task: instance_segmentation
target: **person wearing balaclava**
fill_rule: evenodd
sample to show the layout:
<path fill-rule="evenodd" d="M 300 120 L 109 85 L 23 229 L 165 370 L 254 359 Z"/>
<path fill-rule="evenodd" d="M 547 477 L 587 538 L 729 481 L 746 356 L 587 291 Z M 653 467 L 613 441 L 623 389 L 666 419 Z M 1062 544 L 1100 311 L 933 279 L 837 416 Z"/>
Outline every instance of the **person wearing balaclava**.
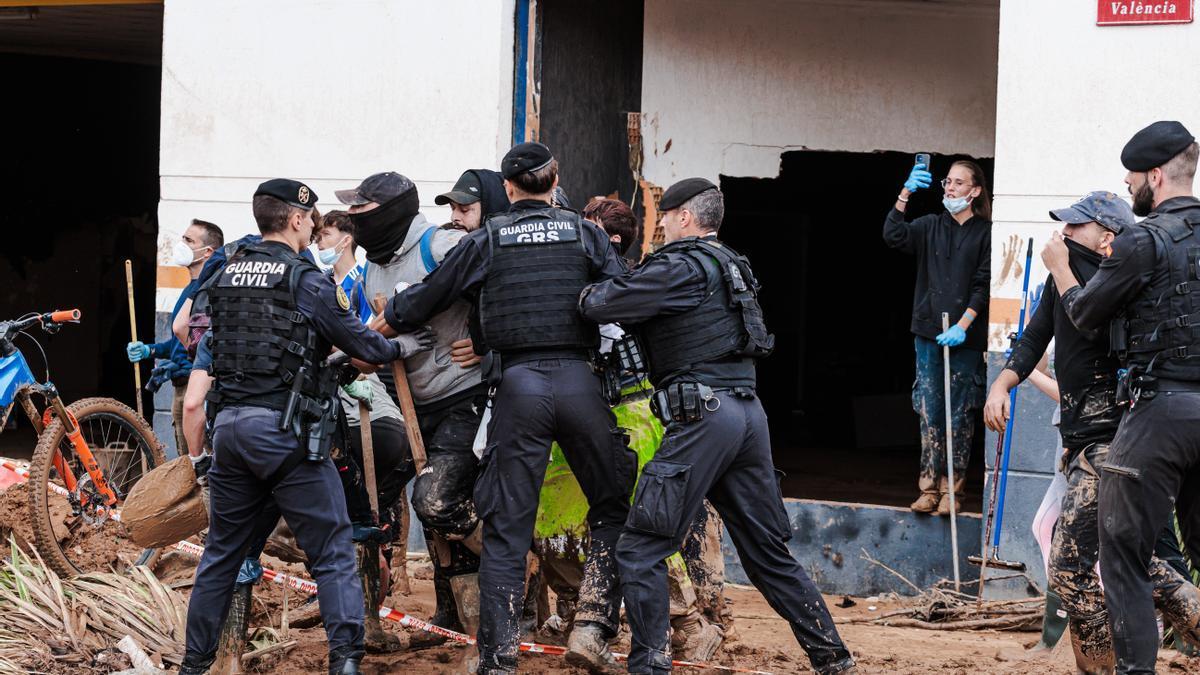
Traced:
<path fill-rule="evenodd" d="M 950 515 L 950 491 L 961 501 L 969 457 L 984 396 L 986 373 L 983 355 L 986 349 L 991 276 L 991 206 L 983 169 L 972 160 L 955 161 L 940 184 L 943 190 L 943 210 L 908 221 L 905 214 L 911 194 L 932 184 L 931 167 L 916 163 L 883 224 L 883 240 L 888 246 L 916 257 L 916 280 L 910 329 L 914 336 L 916 363 L 913 406 L 920 419 L 921 445 L 918 498 L 910 507 L 914 512 Z M 943 347 L 949 347 L 954 486 L 949 485 L 946 448 Z M 942 313 L 949 314 L 949 329 L 942 328 Z"/>
<path fill-rule="evenodd" d="M 172 421 L 175 432 L 176 452 L 180 455 L 187 453 L 187 445 L 183 432 L 183 401 L 192 365 L 186 349 L 175 335 L 169 335 L 165 341 L 149 344 L 136 341 L 127 344 L 126 355 L 130 362 L 135 363 L 149 359 L 161 359 L 167 362 L 155 368 L 150 383 L 159 383 L 170 378 L 174 388 L 172 408 Z M 180 238 L 173 245 L 170 264 L 188 270 L 189 281 L 180 294 L 171 314 L 172 323 L 198 287 L 198 278 L 205 263 L 224 243 L 223 231 L 216 225 L 202 220 L 193 219 Z M 158 390 L 156 384 L 151 391 Z"/>
<path fill-rule="evenodd" d="M 1030 375 L 1053 338 L 1056 345 L 1055 373 L 1060 394 L 1060 430 L 1064 451 L 1060 461 L 1068 487 L 1052 540 L 1048 569 L 1049 592 L 1056 595 L 1068 618 L 1078 672 L 1110 672 L 1115 665 L 1109 622 L 1096 565 L 1100 555 L 1098 511 L 1098 489 L 1101 482 L 1100 468 L 1104 465 L 1125 409 L 1117 403 L 1119 359 L 1111 352 L 1109 330 L 1082 331 L 1074 325 L 1061 302 L 1053 274 L 1045 282 L 1040 301 L 1005 366 L 993 384 L 984 411 L 985 424 L 994 431 L 1002 432 L 1010 415 L 1009 392 Z M 1069 265 L 1076 282 L 1087 285 L 1112 250 L 1112 241 L 1126 228 L 1134 227 L 1135 216 L 1128 204 L 1112 192 L 1096 191 L 1066 208 L 1050 211 L 1050 217 L 1063 224 L 1062 236 L 1069 251 Z M 1187 629 L 1200 623 L 1200 591 L 1164 560 L 1180 557 L 1173 528 L 1164 520 L 1166 548 L 1159 548 L 1151 566 L 1155 594 L 1165 618 L 1187 639 L 1195 640 L 1195 632 Z"/>
<path fill-rule="evenodd" d="M 486 405 L 488 388 L 481 378 L 480 358 L 474 353 L 468 330 L 470 303 L 458 299 L 428 321 L 438 337 L 434 349 L 404 361 L 429 464 L 413 484 L 412 506 L 424 529 L 434 567 L 436 607 L 431 623 L 457 631 L 463 628 L 455 602 L 455 589 L 468 601 L 466 590 L 476 585 L 480 548 L 480 523 L 471 500 L 478 464 L 472 445 Z M 335 192 L 348 209 L 355 231 L 355 242 L 365 250 L 366 258 L 361 285 L 370 301 L 380 295 L 389 300 L 400 290 L 421 281 L 467 233 L 464 229 L 439 227 L 419 212 L 418 189 L 410 179 L 396 172 L 380 172 L 365 179 L 357 188 Z M 452 201 L 468 208 L 455 210 L 465 225 L 477 228 L 486 215 L 509 208 L 498 173 L 475 169 L 464 174 L 452 191 L 436 198 L 440 205 Z M 434 644 L 445 640 L 432 634 L 413 637 L 413 643 Z M 397 396 L 389 369 L 378 372 L 393 397 Z"/>

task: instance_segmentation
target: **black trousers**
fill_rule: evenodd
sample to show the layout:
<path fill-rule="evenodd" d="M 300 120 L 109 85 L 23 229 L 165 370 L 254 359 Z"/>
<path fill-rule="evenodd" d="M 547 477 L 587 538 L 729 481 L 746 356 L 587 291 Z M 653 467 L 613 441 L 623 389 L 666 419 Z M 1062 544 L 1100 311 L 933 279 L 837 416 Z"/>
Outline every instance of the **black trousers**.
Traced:
<path fill-rule="evenodd" d="M 1139 401 L 1123 418 L 1105 463 L 1099 492 L 1100 562 L 1119 673 L 1154 673 L 1158 645 L 1151 560 L 1162 523 L 1169 521 L 1173 505 L 1190 559 L 1200 561 L 1200 392 L 1159 391 L 1153 399 Z"/>
<path fill-rule="evenodd" d="M 275 517 L 263 518 L 263 510 L 275 505 L 288 523 L 310 563 L 311 571 L 320 588 L 318 600 L 331 654 L 336 650 L 341 658 L 363 654 L 363 604 L 344 493 L 332 460 L 319 463 L 302 462 L 271 491 L 268 480 L 300 443 L 293 433 L 276 429 L 282 413 L 261 407 L 226 407 L 216 417 L 213 436 L 214 456 L 209 475 L 210 497 L 210 523 L 206 547 L 198 567 L 188 608 L 185 663 L 196 666 L 211 660 L 217 648 L 221 626 L 231 600 L 237 574 L 251 546 L 261 546 L 264 524 Z"/>
<path fill-rule="evenodd" d="M 1112 666 L 1113 656 L 1109 615 L 1095 568 L 1100 552 L 1098 509 L 1098 493 L 1103 482 L 1111 478 L 1100 475 L 1109 453 L 1109 445 L 1094 444 L 1076 453 L 1064 471 L 1067 482 L 1067 491 L 1062 502 L 1062 510 L 1055 527 L 1049 563 L 1049 587 L 1059 596 L 1063 609 L 1067 612 L 1078 666 L 1081 670 Z M 1160 529 L 1148 569 L 1155 603 L 1169 624 L 1179 627 L 1182 633 L 1200 621 L 1200 592 L 1187 580 L 1187 567 L 1177 568 L 1183 559 L 1176 543 L 1173 514 L 1169 514 L 1166 526 Z"/>
<path fill-rule="evenodd" d="M 399 419 L 389 417 L 371 420 L 372 443 L 380 510 L 385 512 L 400 499 L 405 487 L 415 472 L 404 425 Z M 363 456 L 362 431 L 361 426 L 349 426 L 346 435 L 349 452 L 348 461 L 337 462 L 346 497 L 351 523 L 366 524 L 370 522 L 370 505 L 368 491 L 363 470 Z"/>
<path fill-rule="evenodd" d="M 548 358 L 524 362 L 505 369 L 494 399 L 494 408 L 480 474 L 474 490 L 475 504 L 483 524 L 483 556 L 479 569 L 480 601 L 480 668 L 516 668 L 520 615 L 524 606 L 526 557 L 531 548 L 535 518 L 552 442 L 558 442 L 589 503 L 588 522 L 592 538 L 585 563 L 582 596 L 607 599 L 606 628 L 614 635 L 619 627 L 619 586 L 613 548 L 629 510 L 629 497 L 635 480 L 637 461 L 601 392 L 601 383 L 585 361 L 567 358 Z"/>
<path fill-rule="evenodd" d="M 854 662 L 839 636 L 821 595 L 786 545 L 792 534 L 772 460 L 767 418 L 757 397 L 743 398 L 719 391 L 719 407 L 695 423 L 670 423 L 658 452 L 643 469 L 632 508 L 616 549 L 626 609 L 633 638 L 628 666 L 631 673 L 659 673 L 671 670 L 666 558 L 680 548 L 688 528 L 699 513 L 706 495 L 723 519 L 748 576 L 774 610 L 789 621 L 794 634 L 818 673 L 836 673 Z"/>

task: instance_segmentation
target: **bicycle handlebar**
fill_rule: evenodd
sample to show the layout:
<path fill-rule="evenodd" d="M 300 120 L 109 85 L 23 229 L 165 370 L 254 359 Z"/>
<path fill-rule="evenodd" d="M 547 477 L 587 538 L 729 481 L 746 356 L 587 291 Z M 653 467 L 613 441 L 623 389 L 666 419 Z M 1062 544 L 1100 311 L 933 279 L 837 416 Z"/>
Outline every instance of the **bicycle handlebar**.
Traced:
<path fill-rule="evenodd" d="M 47 315 L 42 315 L 42 322 L 45 323 L 48 316 L 50 322 L 56 323 L 73 322 L 78 322 L 81 317 L 81 312 L 77 309 L 69 310 L 57 310 Z"/>

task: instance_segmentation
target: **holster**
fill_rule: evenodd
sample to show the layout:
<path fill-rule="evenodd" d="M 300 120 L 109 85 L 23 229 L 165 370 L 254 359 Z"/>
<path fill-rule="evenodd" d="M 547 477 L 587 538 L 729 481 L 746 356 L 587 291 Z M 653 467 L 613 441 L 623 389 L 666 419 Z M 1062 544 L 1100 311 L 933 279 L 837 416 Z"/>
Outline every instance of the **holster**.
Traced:
<path fill-rule="evenodd" d="M 665 388 L 656 390 L 650 399 L 651 410 L 664 424 L 677 423 L 688 423 L 702 420 L 705 410 L 714 411 L 718 408 L 706 408 L 707 402 L 717 399 L 713 389 L 703 384 L 695 382 L 683 382 L 669 385 Z"/>
<path fill-rule="evenodd" d="M 490 350 L 482 356 L 481 363 L 482 379 L 487 384 L 490 391 L 494 391 L 498 387 L 502 380 L 502 359 L 500 353 L 494 350 Z"/>

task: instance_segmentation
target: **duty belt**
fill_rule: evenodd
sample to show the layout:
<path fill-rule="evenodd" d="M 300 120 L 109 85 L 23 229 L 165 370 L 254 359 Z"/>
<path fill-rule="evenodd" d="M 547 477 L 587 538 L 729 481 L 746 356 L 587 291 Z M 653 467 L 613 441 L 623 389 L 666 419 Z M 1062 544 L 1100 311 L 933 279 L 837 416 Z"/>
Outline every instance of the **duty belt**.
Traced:
<path fill-rule="evenodd" d="M 698 382 L 681 382 L 671 384 L 655 391 L 651 398 L 651 410 L 664 424 L 693 422 L 704 418 L 704 412 L 715 413 L 722 405 L 716 393 L 726 393 L 739 398 L 755 398 L 754 388 L 748 387 L 723 387 L 713 388 Z"/>

